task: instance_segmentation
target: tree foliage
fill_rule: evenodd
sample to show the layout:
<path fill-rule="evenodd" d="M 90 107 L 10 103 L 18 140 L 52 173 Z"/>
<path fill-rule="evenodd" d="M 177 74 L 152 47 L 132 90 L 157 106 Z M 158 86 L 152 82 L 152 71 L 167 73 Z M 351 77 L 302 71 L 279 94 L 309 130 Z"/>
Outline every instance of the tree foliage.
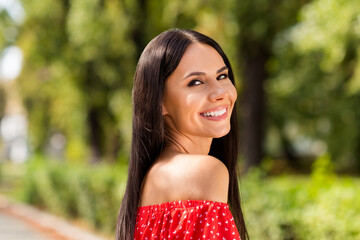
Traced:
<path fill-rule="evenodd" d="M 360 2 L 351 0 L 342 1 L 318 0 L 308 4 L 301 10 L 299 22 L 280 34 L 274 43 L 275 57 L 270 65 L 275 74 L 267 89 L 271 100 L 270 114 L 274 124 L 279 126 L 280 132 L 288 137 L 293 144 L 298 146 L 298 154 L 305 152 L 316 155 L 320 154 L 326 151 L 330 153 L 339 168 L 351 168 L 355 163 L 359 164 L 360 135 L 358 118 L 360 113 L 357 107 L 359 103 L 359 65 L 359 30 L 360 25 L 359 18 L 360 10 L 356 7 Z"/>
<path fill-rule="evenodd" d="M 47 144 L 52 134 L 59 132 L 65 135 L 67 139 L 67 159 L 82 159 L 90 157 L 91 161 L 97 161 L 101 158 L 114 159 L 120 154 L 127 154 L 129 148 L 131 119 L 131 102 L 130 95 L 133 75 L 137 59 L 148 41 L 158 33 L 175 25 L 189 28 L 194 27 L 192 14 L 200 2 L 194 2 L 188 5 L 182 5 L 180 1 L 159 1 L 155 4 L 145 1 L 103 1 L 97 0 L 83 1 L 77 0 L 69 1 L 65 0 L 61 1 L 46 0 L 41 2 L 35 2 L 23 1 L 27 16 L 18 41 L 25 53 L 26 64 L 18 81 L 20 86 L 25 105 L 28 111 L 32 136 L 31 142 L 36 151 L 42 151 Z"/>
<path fill-rule="evenodd" d="M 47 147 L 52 136 L 57 132 L 67 137 L 66 158 L 74 160 L 85 159 L 96 161 L 102 158 L 111 160 L 128 155 L 131 131 L 131 86 L 137 60 L 148 41 L 164 30 L 174 27 L 195 29 L 211 36 L 218 41 L 230 58 L 240 87 L 243 146 L 243 153 L 249 165 L 258 164 L 264 156 L 283 157 L 295 163 L 304 156 L 315 157 L 328 151 L 339 168 L 360 165 L 360 126 L 357 120 L 359 116 L 360 66 L 359 60 L 360 12 L 355 6 L 359 5 L 359 0 L 302 0 L 256 1 L 175 0 L 171 1 L 161 0 L 150 1 L 112 0 L 44 0 L 40 1 L 21 1 L 26 13 L 25 21 L 21 25 L 14 23 L 3 10 L 0 14 L 0 31 L 4 32 L 7 26 L 14 26 L 19 35 L 12 43 L 0 37 L 0 48 L 15 43 L 21 47 L 25 55 L 23 72 L 17 81 L 30 123 L 31 143 L 35 151 L 43 152 Z"/>

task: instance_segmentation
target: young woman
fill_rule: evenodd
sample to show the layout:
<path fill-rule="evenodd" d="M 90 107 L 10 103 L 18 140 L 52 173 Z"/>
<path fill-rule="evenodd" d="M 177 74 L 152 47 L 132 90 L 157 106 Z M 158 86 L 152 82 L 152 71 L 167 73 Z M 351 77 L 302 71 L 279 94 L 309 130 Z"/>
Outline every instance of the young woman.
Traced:
<path fill-rule="evenodd" d="M 237 94 L 234 84 L 234 76 L 228 59 L 218 44 L 210 38 L 195 31 L 174 29 L 163 32 L 153 39 L 144 50 L 138 63 L 134 79 L 133 96 L 133 127 L 132 144 L 127 186 L 121 205 L 117 225 L 116 240 L 144 239 L 239 239 L 246 240 L 248 236 L 240 204 L 237 169 L 238 143 L 236 103 Z"/>

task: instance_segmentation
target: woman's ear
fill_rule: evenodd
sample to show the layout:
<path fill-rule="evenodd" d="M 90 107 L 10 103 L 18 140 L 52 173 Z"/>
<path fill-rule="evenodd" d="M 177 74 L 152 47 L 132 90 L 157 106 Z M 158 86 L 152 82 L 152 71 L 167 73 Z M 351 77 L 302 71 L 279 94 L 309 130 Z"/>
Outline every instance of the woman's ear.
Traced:
<path fill-rule="evenodd" d="M 168 114 L 168 112 L 165 106 L 163 105 L 165 104 L 160 105 L 162 106 L 162 115 L 164 116 Z"/>

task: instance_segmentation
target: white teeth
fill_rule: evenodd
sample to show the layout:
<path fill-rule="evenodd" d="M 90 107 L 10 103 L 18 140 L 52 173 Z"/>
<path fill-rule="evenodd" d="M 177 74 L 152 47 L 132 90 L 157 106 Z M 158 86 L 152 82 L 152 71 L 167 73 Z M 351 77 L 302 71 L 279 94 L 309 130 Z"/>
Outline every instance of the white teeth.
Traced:
<path fill-rule="evenodd" d="M 212 112 L 206 112 L 202 114 L 206 117 L 210 117 L 208 116 L 215 117 L 213 116 L 217 117 L 223 115 L 225 112 L 226 114 L 226 109 L 223 109 L 218 111 Z"/>

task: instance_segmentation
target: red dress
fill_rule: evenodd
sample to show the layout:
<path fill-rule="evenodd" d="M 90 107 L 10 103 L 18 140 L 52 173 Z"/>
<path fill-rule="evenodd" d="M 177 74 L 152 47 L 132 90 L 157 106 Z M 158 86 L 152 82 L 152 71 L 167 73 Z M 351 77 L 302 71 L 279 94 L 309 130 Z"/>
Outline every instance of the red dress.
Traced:
<path fill-rule="evenodd" d="M 181 200 L 183 201 L 169 202 L 155 205 L 139 207 L 137 211 L 137 216 L 135 229 L 134 240 L 153 240 L 174 239 L 197 240 L 210 240 L 214 239 L 229 240 L 241 240 L 228 204 L 214 201 L 202 200 Z"/>

